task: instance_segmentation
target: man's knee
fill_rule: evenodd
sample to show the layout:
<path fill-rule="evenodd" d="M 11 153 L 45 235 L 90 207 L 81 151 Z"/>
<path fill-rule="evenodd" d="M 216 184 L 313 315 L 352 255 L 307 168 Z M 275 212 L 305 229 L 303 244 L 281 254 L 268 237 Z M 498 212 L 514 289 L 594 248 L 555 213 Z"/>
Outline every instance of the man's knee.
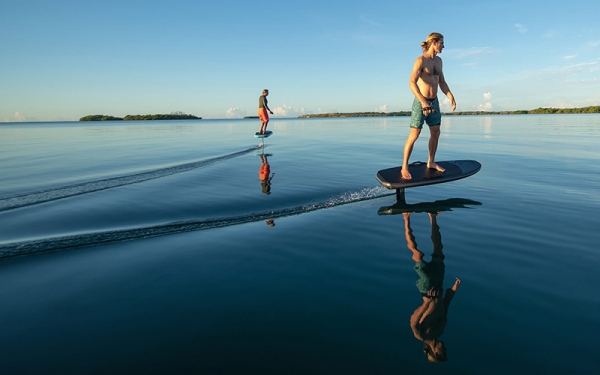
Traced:
<path fill-rule="evenodd" d="M 409 138 L 412 138 L 416 140 L 419 136 L 421 132 L 421 128 L 411 128 L 409 135 Z"/>

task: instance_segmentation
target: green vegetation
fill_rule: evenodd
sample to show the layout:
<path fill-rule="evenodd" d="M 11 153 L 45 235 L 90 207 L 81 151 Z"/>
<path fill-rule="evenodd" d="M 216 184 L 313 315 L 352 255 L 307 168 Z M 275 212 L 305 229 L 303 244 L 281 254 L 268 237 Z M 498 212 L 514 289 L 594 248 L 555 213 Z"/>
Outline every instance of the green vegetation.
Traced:
<path fill-rule="evenodd" d="M 573 108 L 539 108 L 531 110 L 502 111 L 498 112 L 486 111 L 475 111 L 453 112 L 444 113 L 444 115 L 507 115 L 530 114 L 573 114 L 596 113 L 600 113 L 600 106 L 589 106 L 591 107 Z M 397 116 L 410 116 L 411 112 L 404 112 L 391 112 L 387 113 L 383 112 L 366 112 L 344 113 L 333 113 L 309 114 L 298 116 L 298 118 L 311 118 L 344 117 L 374 117 Z"/>
<path fill-rule="evenodd" d="M 331 118 L 338 117 L 376 117 L 399 116 L 410 116 L 412 112 L 387 112 L 389 113 L 383 112 L 355 112 L 353 113 L 331 113 L 311 114 L 307 114 L 298 116 L 298 118 L 324 118 L 333 117 Z"/>
<path fill-rule="evenodd" d="M 123 118 L 116 117 L 112 116 L 102 115 L 88 115 L 88 116 L 81 117 L 79 121 L 116 121 L 123 120 Z"/>
<path fill-rule="evenodd" d="M 554 108 L 539 108 L 529 111 L 529 113 L 534 114 L 561 114 L 584 113 L 600 113 L 600 106 L 589 106 L 591 107 L 575 108 L 562 108 L 558 109 Z"/>
<path fill-rule="evenodd" d="M 192 115 L 183 113 L 184 112 L 173 112 L 169 114 L 159 114 L 137 115 L 127 115 L 123 118 L 111 116 L 101 115 L 91 115 L 80 118 L 79 122 L 80 121 L 116 121 L 123 120 L 127 121 L 142 120 L 197 120 L 203 118 Z"/>

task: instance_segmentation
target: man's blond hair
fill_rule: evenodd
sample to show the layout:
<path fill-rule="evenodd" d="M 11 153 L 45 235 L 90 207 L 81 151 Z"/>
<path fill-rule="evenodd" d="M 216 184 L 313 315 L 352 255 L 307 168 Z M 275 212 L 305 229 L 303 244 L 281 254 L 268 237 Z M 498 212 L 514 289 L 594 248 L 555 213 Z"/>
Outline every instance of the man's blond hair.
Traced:
<path fill-rule="evenodd" d="M 439 40 L 444 38 L 443 35 L 437 32 L 432 32 L 427 36 L 426 41 L 422 42 L 421 45 L 423 52 L 427 52 L 432 42 L 439 41 Z"/>

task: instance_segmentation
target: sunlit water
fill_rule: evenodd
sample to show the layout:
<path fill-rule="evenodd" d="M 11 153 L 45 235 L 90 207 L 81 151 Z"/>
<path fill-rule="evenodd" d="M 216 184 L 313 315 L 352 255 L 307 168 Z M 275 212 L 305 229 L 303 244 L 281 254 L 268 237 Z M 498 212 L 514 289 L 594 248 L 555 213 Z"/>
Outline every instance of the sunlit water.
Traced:
<path fill-rule="evenodd" d="M 362 374 L 597 374 L 598 347 L 593 341 L 600 331 L 599 254 L 600 115 L 525 115 L 521 116 L 445 116 L 437 160 L 475 159 L 483 165 L 479 174 L 452 183 L 406 189 L 406 205 L 396 205 L 395 193 L 380 187 L 375 178 L 376 171 L 401 164 L 401 149 L 408 130 L 408 118 L 273 119 L 269 127 L 275 134 L 262 142 L 252 136 L 258 128 L 257 120 L 227 120 L 14 124 L 0 125 L 0 323 L 0 364 L 3 373 L 77 373 Z M 451 287 L 457 277 L 462 282 L 447 311 L 447 323 L 438 339 L 447 347 L 447 361 L 430 364 L 411 326 L 410 318 L 424 300 L 415 284 L 418 278 L 406 238 L 411 232 L 426 262 L 430 262 L 437 233 L 436 220 L 445 258 L 444 289 Z M 270 184 L 260 184 L 261 155 L 266 153 L 272 176 Z M 415 147 L 412 160 L 426 160 L 427 129 Z"/>

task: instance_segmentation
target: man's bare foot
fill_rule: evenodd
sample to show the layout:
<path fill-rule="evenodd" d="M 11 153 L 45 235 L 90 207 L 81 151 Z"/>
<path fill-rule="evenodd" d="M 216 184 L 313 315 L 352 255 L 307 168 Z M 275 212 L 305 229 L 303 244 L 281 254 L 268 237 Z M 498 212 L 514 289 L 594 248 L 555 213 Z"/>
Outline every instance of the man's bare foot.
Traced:
<path fill-rule="evenodd" d="M 402 179 L 407 180 L 411 180 L 412 178 L 412 177 L 409 171 L 408 167 L 402 167 L 401 169 L 401 173 Z"/>
<path fill-rule="evenodd" d="M 446 170 L 445 169 L 437 164 L 437 163 L 434 162 L 430 164 L 428 162 L 427 168 L 431 169 L 435 169 L 439 172 L 443 172 L 442 173 Z"/>

